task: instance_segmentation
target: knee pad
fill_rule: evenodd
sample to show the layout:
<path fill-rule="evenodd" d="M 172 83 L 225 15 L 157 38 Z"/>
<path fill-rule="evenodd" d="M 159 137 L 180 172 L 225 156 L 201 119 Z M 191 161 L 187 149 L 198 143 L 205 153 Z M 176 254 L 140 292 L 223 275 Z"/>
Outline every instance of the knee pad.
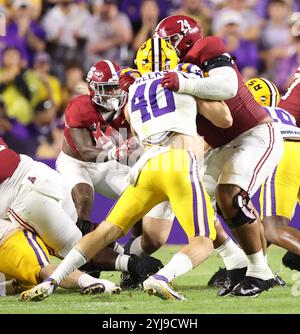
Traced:
<path fill-rule="evenodd" d="M 224 218 L 222 214 L 221 215 L 224 220 L 228 226 L 229 228 L 233 229 L 241 226 L 245 224 L 249 224 L 253 223 L 256 219 L 256 217 L 252 209 L 248 207 L 248 204 L 250 200 L 249 196 L 247 192 L 243 190 L 240 191 L 240 192 L 236 194 L 233 198 L 233 203 L 234 207 L 238 210 L 234 217 L 227 219 Z M 218 206 L 217 211 L 220 215 L 221 210 Z"/>

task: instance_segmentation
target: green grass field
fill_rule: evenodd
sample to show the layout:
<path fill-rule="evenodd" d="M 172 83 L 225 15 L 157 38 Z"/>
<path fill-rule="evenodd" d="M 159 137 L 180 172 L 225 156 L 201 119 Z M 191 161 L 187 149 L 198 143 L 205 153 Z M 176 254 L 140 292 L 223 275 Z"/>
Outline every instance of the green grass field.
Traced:
<path fill-rule="evenodd" d="M 232 313 L 236 314 L 259 313 L 300 313 L 300 288 L 298 297 L 292 295 L 292 285 L 296 289 L 295 282 L 296 277 L 300 286 L 300 275 L 282 266 L 281 261 L 284 250 L 271 246 L 269 250 L 269 261 L 273 270 L 281 275 L 286 281 L 288 285 L 284 288 L 278 287 L 272 289 L 257 298 L 248 298 L 244 299 L 229 297 L 220 298 L 216 296 L 216 290 L 207 288 L 206 284 L 209 278 L 222 263 L 220 258 L 215 256 L 190 273 L 178 278 L 174 284 L 175 288 L 186 296 L 187 300 L 182 302 L 170 301 L 164 301 L 144 293 L 135 291 L 131 292 L 125 291 L 117 296 L 82 296 L 76 291 L 69 291 L 61 289 L 47 299 L 41 302 L 20 302 L 17 297 L 6 297 L 0 298 L 0 313 L 13 314 L 28 314 L 32 313 L 51 314 L 72 314 L 76 313 L 93 314 L 147 313 L 154 314 L 185 314 L 194 313 L 198 314 L 207 313 Z M 167 246 L 155 254 L 166 263 L 173 253 L 178 247 Z M 106 272 L 102 276 L 118 283 L 119 273 Z"/>

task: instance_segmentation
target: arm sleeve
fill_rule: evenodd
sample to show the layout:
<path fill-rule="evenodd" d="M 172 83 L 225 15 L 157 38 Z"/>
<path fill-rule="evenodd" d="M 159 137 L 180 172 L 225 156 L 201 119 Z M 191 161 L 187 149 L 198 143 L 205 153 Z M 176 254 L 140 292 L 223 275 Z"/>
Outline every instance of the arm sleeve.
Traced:
<path fill-rule="evenodd" d="M 179 88 L 178 93 L 189 94 L 203 99 L 218 100 L 226 100 L 232 98 L 237 94 L 238 86 L 238 78 L 235 69 L 231 67 L 227 66 L 220 67 L 214 68 L 208 72 L 209 76 L 204 78 L 188 79 L 179 74 Z"/>

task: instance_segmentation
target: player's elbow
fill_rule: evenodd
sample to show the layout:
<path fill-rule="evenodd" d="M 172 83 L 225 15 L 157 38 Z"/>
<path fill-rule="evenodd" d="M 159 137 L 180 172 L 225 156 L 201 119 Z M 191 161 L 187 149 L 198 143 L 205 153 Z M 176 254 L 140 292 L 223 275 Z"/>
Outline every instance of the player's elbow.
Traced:
<path fill-rule="evenodd" d="M 220 120 L 218 126 L 221 128 L 228 128 L 232 126 L 233 124 L 233 119 L 231 115 L 232 114 L 225 114 Z"/>
<path fill-rule="evenodd" d="M 236 96 L 238 89 L 238 83 L 233 80 L 232 84 L 228 82 L 224 89 L 224 100 L 230 99 Z"/>
<path fill-rule="evenodd" d="M 219 127 L 224 128 L 228 128 L 232 126 L 233 124 L 233 118 L 230 111 L 229 106 L 228 108 L 227 104 L 222 101 L 221 103 L 222 105 L 222 111 L 220 121 L 220 123 Z"/>
<path fill-rule="evenodd" d="M 218 84 L 219 93 L 218 93 L 220 101 L 221 100 L 226 100 L 235 97 L 238 91 L 238 77 L 236 71 L 233 69 L 235 68 L 227 67 L 228 66 L 224 67 L 217 68 L 211 71 L 217 80 Z"/>
<path fill-rule="evenodd" d="M 222 88 L 223 86 L 223 100 L 231 99 L 232 98 L 236 96 L 238 91 L 238 80 L 237 76 L 235 72 L 229 72 L 228 75 L 224 76 L 223 81 Z M 233 68 L 232 71 L 234 71 Z"/>

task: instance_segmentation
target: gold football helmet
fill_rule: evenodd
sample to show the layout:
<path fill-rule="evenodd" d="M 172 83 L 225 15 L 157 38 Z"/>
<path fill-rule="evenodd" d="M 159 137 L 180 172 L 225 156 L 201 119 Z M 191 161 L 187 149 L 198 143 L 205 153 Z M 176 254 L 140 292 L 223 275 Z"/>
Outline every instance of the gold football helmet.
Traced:
<path fill-rule="evenodd" d="M 155 37 L 156 38 L 151 38 L 144 42 L 138 50 L 135 61 L 138 70 L 142 75 L 149 72 L 155 72 L 174 69 L 178 63 L 178 58 L 176 52 L 174 48 L 170 43 L 165 40 L 161 38 Z"/>
<path fill-rule="evenodd" d="M 246 85 L 250 90 L 254 97 L 254 98 L 260 105 L 268 107 L 276 107 L 280 99 L 280 94 L 275 84 L 272 82 L 266 79 L 262 78 L 252 78 L 252 79 L 247 80 Z"/>

